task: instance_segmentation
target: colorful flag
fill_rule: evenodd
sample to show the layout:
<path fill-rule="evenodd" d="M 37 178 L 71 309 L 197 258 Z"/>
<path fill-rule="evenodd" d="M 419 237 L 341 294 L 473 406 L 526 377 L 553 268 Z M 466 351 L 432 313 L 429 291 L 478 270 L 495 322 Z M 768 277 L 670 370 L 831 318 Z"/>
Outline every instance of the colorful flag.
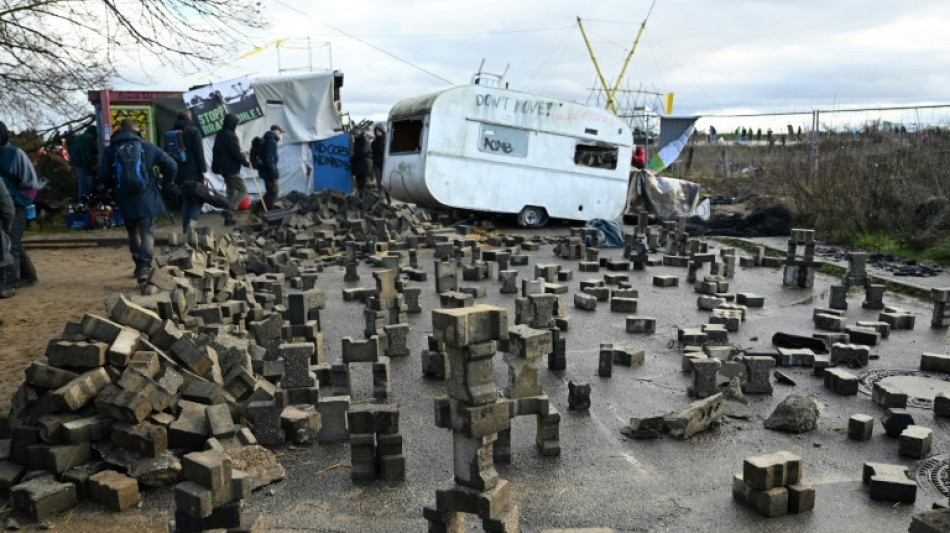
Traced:
<path fill-rule="evenodd" d="M 695 118 L 680 136 L 662 147 L 658 152 L 648 163 L 647 168 L 655 172 L 660 172 L 666 168 L 678 158 L 693 132 L 695 127 Z"/>

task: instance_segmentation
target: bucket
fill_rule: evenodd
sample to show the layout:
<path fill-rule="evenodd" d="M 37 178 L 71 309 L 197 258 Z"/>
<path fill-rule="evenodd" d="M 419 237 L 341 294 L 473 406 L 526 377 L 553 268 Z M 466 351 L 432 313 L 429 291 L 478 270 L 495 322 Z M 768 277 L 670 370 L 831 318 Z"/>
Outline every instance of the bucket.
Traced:
<path fill-rule="evenodd" d="M 246 210 L 250 209 L 250 197 L 246 197 L 239 203 L 238 207 L 237 205 L 238 210 Z"/>

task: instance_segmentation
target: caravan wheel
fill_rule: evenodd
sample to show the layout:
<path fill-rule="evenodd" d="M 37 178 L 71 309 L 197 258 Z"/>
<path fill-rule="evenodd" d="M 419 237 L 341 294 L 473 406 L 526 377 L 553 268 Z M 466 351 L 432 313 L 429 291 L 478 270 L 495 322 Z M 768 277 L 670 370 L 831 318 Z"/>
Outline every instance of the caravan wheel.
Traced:
<path fill-rule="evenodd" d="M 543 207 L 531 206 L 525 206 L 520 212 L 517 217 L 517 221 L 520 226 L 526 228 L 537 228 L 545 225 L 547 221 L 547 214 Z"/>

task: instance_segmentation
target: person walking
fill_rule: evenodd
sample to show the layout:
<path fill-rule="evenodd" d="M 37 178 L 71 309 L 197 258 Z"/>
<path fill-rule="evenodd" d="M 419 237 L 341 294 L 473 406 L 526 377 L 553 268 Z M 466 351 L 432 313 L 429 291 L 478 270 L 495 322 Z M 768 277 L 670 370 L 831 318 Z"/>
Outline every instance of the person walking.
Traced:
<path fill-rule="evenodd" d="M 351 157 L 351 170 L 356 179 L 357 191 L 360 198 L 365 195 L 368 176 L 372 171 L 372 155 L 369 142 L 361 129 L 357 129 L 353 146 L 353 153 Z"/>
<path fill-rule="evenodd" d="M 265 193 L 261 201 L 268 210 L 272 208 L 279 195 L 279 167 L 278 144 L 282 138 L 284 131 L 280 126 L 275 124 L 263 135 L 263 143 L 261 161 L 261 165 L 259 169 L 259 175 L 265 185 Z"/>
<path fill-rule="evenodd" d="M 14 205 L 14 216 L 9 228 L 8 235 L 10 240 L 12 263 L 0 272 L 0 298 L 9 298 L 14 296 L 17 288 L 24 285 L 36 283 L 37 279 L 34 267 L 22 245 L 22 236 L 26 226 L 27 210 L 32 204 L 37 192 L 38 181 L 35 169 L 27 154 L 10 143 L 10 133 L 5 123 L 0 120 L 0 177 Z"/>
<path fill-rule="evenodd" d="M 192 122 L 191 110 L 180 110 L 173 128 L 181 133 L 183 153 L 177 163 L 177 172 L 175 176 L 175 183 L 180 187 L 182 195 L 181 215 L 183 232 L 187 232 L 189 227 L 197 223 L 204 203 L 194 192 L 196 186 L 200 183 L 210 181 L 204 152 L 201 132 Z"/>
<path fill-rule="evenodd" d="M 225 182 L 228 200 L 228 209 L 222 212 L 225 219 L 225 225 L 234 225 L 233 213 L 241 202 L 247 197 L 247 188 L 244 178 L 240 174 L 242 166 L 250 168 L 250 163 L 246 155 L 242 152 L 236 130 L 239 121 L 238 116 L 230 113 L 224 116 L 222 129 L 216 134 L 212 154 L 212 171 L 222 176 Z"/>
<path fill-rule="evenodd" d="M 5 186 L 0 186 L 0 246 L 3 241 L 2 236 L 7 234 L 12 228 L 15 215 L 15 207 L 11 196 Z M 0 247 L 0 282 L 3 278 L 5 269 L 13 264 L 13 259 L 9 251 Z M 0 318 L 0 327 L 4 323 L 2 318 Z"/>
<path fill-rule="evenodd" d="M 107 187 L 113 189 L 116 202 L 121 211 L 129 241 L 129 247 L 135 266 L 132 276 L 141 281 L 146 279 L 151 269 L 154 248 L 155 216 L 165 211 L 159 187 L 159 177 L 155 175 L 155 167 L 159 168 L 166 182 L 175 178 L 178 166 L 173 158 L 154 145 L 142 139 L 138 123 L 131 119 L 124 119 L 120 125 L 120 129 L 111 139 L 111 144 L 104 152 L 99 171 L 99 180 Z"/>
<path fill-rule="evenodd" d="M 69 161 L 76 173 L 78 182 L 78 194 L 77 201 L 83 202 L 84 197 L 94 189 L 96 174 L 98 150 L 97 129 L 95 125 L 90 125 L 83 132 L 72 139 L 68 146 Z"/>
<path fill-rule="evenodd" d="M 383 188 L 381 180 L 385 155 L 385 130 L 383 125 L 377 124 L 374 129 L 374 138 L 371 144 L 371 150 L 374 175 L 378 189 L 382 191 L 385 195 L 388 203 L 392 202 L 388 190 Z"/>

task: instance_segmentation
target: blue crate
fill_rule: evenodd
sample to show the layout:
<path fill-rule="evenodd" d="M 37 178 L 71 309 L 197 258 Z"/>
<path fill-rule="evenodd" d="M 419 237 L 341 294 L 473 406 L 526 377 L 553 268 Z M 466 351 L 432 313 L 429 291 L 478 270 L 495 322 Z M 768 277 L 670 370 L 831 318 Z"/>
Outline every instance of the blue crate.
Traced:
<path fill-rule="evenodd" d="M 113 225 L 117 227 L 124 226 L 124 220 L 121 214 L 118 209 L 112 210 L 112 215 Z"/>
<path fill-rule="evenodd" d="M 66 224 L 68 229 L 89 229 L 92 225 L 91 218 L 89 213 L 68 213 L 66 216 Z"/>

